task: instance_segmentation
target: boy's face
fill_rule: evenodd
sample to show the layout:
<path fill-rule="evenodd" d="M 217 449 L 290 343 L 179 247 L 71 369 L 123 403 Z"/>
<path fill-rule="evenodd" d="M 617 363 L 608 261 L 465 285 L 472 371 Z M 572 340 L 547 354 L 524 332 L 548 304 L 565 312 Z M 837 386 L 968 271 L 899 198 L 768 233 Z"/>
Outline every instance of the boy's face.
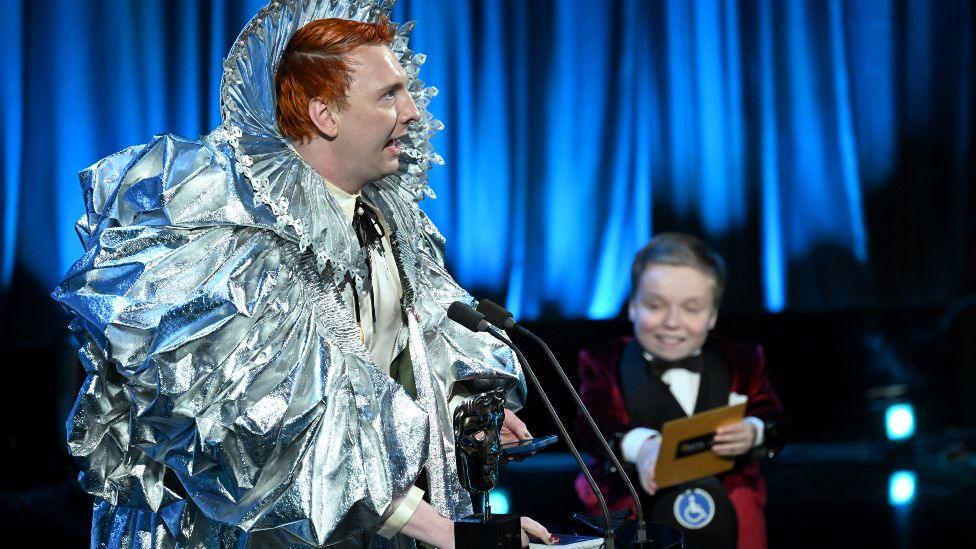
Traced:
<path fill-rule="evenodd" d="M 629 318 L 633 324 L 635 337 L 643 348 L 656 357 L 671 361 L 685 358 L 702 347 L 717 319 L 714 295 L 716 283 L 712 277 L 692 267 L 651 264 L 642 272 L 628 309 Z"/>

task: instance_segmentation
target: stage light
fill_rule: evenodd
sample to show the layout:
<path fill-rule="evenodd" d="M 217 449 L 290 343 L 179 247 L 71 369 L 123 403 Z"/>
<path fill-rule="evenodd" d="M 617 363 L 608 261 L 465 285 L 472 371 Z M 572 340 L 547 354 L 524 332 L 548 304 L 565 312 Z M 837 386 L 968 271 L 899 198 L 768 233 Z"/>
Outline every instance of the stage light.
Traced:
<path fill-rule="evenodd" d="M 510 506 L 508 493 L 502 489 L 497 488 L 489 492 L 489 504 L 491 508 L 491 512 L 494 514 L 505 514 L 509 512 Z"/>
<path fill-rule="evenodd" d="M 887 438 L 894 441 L 905 440 L 912 437 L 915 431 L 915 418 L 913 406 L 908 403 L 899 403 L 888 406 L 885 412 L 885 422 Z"/>
<path fill-rule="evenodd" d="M 913 502 L 916 492 L 916 473 L 912 471 L 899 470 L 892 473 L 889 478 L 888 499 L 890 505 L 896 507 L 904 506 Z"/>

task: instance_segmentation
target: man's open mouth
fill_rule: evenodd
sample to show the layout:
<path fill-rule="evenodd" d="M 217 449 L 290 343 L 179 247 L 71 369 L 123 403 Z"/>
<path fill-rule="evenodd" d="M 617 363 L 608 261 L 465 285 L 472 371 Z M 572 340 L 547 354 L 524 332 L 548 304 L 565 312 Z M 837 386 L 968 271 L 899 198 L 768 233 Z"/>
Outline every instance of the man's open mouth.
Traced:
<path fill-rule="evenodd" d="M 392 138 L 385 143 L 385 148 L 396 154 L 400 153 L 402 148 L 400 138 L 396 137 L 397 138 Z"/>

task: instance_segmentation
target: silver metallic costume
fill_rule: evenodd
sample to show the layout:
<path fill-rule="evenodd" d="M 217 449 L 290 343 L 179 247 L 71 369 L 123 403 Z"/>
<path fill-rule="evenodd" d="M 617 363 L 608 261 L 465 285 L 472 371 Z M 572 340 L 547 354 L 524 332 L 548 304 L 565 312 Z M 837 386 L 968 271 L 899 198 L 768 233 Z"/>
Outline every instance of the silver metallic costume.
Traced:
<path fill-rule="evenodd" d="M 435 91 L 416 79 L 423 56 L 406 48 L 411 23 L 399 27 L 391 46 L 408 72 L 421 120 L 411 127 L 399 174 L 368 184 L 362 192 L 391 226 L 394 255 L 402 278 L 404 322 L 396 348 L 410 354 L 417 386 L 416 400 L 372 364 L 355 321 L 348 284 L 363 288 L 364 258 L 353 231 L 321 179 L 280 135 L 274 117 L 273 72 L 291 34 L 313 19 L 333 17 L 372 21 L 388 10 L 391 2 L 322 0 L 306 2 L 276 1 L 261 10 L 242 32 L 224 63 L 221 127 L 197 141 L 166 135 L 107 157 L 81 173 L 87 214 L 77 223 L 85 252 L 53 294 L 74 316 L 71 328 L 81 343 L 79 355 L 88 375 L 68 422 L 69 450 L 80 464 L 82 487 L 96 497 L 92 545 L 118 547 L 316 546 L 331 543 L 376 524 L 426 467 L 431 505 L 452 519 L 471 512 L 470 499 L 457 482 L 449 399 L 516 381 L 508 402 L 520 407 L 526 386 L 510 352 L 482 334 L 472 334 L 446 318 L 445 309 L 453 300 L 471 300 L 443 268 L 443 238 L 416 204 L 426 192 L 426 170 L 441 159 L 430 148 L 429 137 L 441 127 L 425 108 Z"/>

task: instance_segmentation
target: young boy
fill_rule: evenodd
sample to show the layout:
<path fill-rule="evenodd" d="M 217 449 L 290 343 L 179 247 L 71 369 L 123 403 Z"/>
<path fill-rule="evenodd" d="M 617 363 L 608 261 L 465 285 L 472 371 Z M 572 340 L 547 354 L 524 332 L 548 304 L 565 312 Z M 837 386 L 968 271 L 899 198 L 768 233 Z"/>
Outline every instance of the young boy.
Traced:
<path fill-rule="evenodd" d="M 661 233 L 637 254 L 633 263 L 628 314 L 633 326 L 633 335 L 580 352 L 580 394 L 600 428 L 617 449 L 640 496 L 647 520 L 680 528 L 685 534 L 687 547 L 765 548 L 766 544 L 764 511 L 766 487 L 754 458 L 774 455 L 779 448 L 778 425 L 783 417 L 782 407 L 766 376 L 763 351 L 759 346 L 731 342 L 709 335 L 716 322 L 725 283 L 725 267 L 721 257 L 695 236 L 677 233 Z M 653 477 L 661 440 L 659 431 L 665 422 L 729 404 L 744 395 L 748 400 L 745 420 L 718 429 L 711 452 L 737 460 L 730 472 L 658 490 Z M 633 507 L 628 492 L 616 475 L 609 474 L 601 457 L 590 467 L 612 509 Z M 577 481 L 577 493 L 593 514 L 598 512 L 596 499 L 581 476 Z"/>

